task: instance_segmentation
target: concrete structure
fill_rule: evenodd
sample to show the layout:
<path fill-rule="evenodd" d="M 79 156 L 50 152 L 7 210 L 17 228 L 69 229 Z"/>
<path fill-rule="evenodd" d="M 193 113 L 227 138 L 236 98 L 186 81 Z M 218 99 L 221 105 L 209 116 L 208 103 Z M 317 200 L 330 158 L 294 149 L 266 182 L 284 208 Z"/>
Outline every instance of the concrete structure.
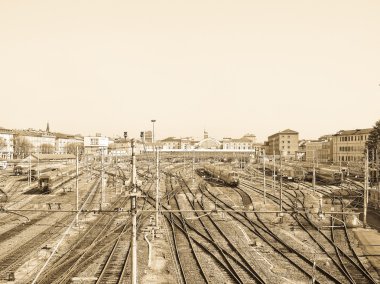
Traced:
<path fill-rule="evenodd" d="M 14 152 L 13 141 L 13 134 L 12 130 L 4 129 L 5 128 L 0 128 L 0 159 L 4 159 L 8 160 L 13 159 Z"/>
<path fill-rule="evenodd" d="M 280 132 L 274 134 L 268 137 L 268 143 L 267 147 L 268 151 L 267 155 L 282 155 L 283 157 L 287 157 L 291 159 L 296 159 L 296 154 L 298 151 L 298 143 L 299 141 L 298 136 L 298 132 L 294 131 L 290 129 L 287 129 Z"/>
<path fill-rule="evenodd" d="M 366 129 L 342 130 L 333 135 L 332 136 L 332 158 L 334 163 L 341 163 L 345 164 L 350 163 L 360 163 L 364 162 L 365 144 L 368 139 L 369 134 L 373 128 L 368 128 Z"/>

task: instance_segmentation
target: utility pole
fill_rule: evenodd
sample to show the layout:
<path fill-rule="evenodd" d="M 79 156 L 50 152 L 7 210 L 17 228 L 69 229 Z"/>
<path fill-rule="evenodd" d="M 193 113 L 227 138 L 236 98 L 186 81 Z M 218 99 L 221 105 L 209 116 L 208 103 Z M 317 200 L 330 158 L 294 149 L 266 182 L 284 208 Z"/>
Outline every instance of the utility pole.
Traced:
<path fill-rule="evenodd" d="M 135 140 L 133 139 L 131 140 L 132 154 L 132 187 L 131 202 L 132 224 L 132 241 L 131 239 L 132 245 L 131 243 L 132 249 L 132 260 L 131 279 L 131 283 L 133 284 L 137 284 L 137 183 L 136 164 L 136 160 L 134 150 L 135 144 Z"/>
<path fill-rule="evenodd" d="M 283 194 L 282 189 L 283 191 L 282 184 L 282 177 L 283 173 L 282 166 L 282 156 L 280 151 L 280 210 L 282 213 L 283 209 L 283 201 L 282 198 L 283 200 L 282 192 Z"/>
<path fill-rule="evenodd" d="M 102 208 L 105 202 L 105 196 L 104 179 L 104 149 L 105 148 L 101 147 L 101 206 Z"/>
<path fill-rule="evenodd" d="M 156 184 L 156 225 L 155 223 L 157 230 L 159 227 L 159 150 L 157 146 L 156 148 Z"/>
<path fill-rule="evenodd" d="M 266 204 L 266 175 L 265 160 L 266 156 L 265 158 L 265 150 L 263 150 L 263 170 L 264 174 L 263 181 L 263 194 L 264 204 Z"/>
<path fill-rule="evenodd" d="M 39 161 L 39 154 L 41 153 L 37 153 L 37 176 L 39 181 L 40 176 L 40 172 Z"/>
<path fill-rule="evenodd" d="M 365 229 L 367 225 L 367 213 L 368 195 L 368 149 L 367 147 L 365 154 L 365 161 L 364 186 L 364 196 L 363 215 L 363 225 Z"/>
<path fill-rule="evenodd" d="M 154 133 L 154 124 L 156 121 L 157 120 L 153 119 L 151 121 L 153 125 L 152 140 L 152 144 L 153 146 L 155 142 Z"/>
<path fill-rule="evenodd" d="M 185 155 L 185 151 L 184 149 L 183 156 L 183 167 L 184 173 L 186 168 Z"/>
<path fill-rule="evenodd" d="M 378 197 L 378 201 L 377 206 L 379 205 L 378 202 L 379 204 L 380 192 L 380 184 L 379 171 L 380 169 L 379 164 L 380 166 L 379 161 L 379 153 L 377 148 L 376 150 L 376 175 L 377 187 Z"/>
<path fill-rule="evenodd" d="M 79 222 L 78 218 L 79 204 L 79 195 L 78 178 L 79 173 L 78 166 L 78 145 L 76 148 L 76 213 L 77 211 L 76 218 L 76 226 L 78 226 Z"/>
<path fill-rule="evenodd" d="M 195 161 L 194 152 L 193 150 L 192 164 L 192 183 L 194 183 L 194 165 Z"/>
<path fill-rule="evenodd" d="M 32 185 L 31 184 L 31 153 L 29 156 L 29 167 L 28 182 L 28 186 Z"/>
<path fill-rule="evenodd" d="M 313 193 L 315 193 L 316 179 L 315 164 L 315 150 L 313 150 L 313 175 L 312 179 Z"/>
<path fill-rule="evenodd" d="M 276 172 L 275 157 L 275 150 L 273 145 L 273 190 L 275 190 L 275 184 L 276 176 Z"/>

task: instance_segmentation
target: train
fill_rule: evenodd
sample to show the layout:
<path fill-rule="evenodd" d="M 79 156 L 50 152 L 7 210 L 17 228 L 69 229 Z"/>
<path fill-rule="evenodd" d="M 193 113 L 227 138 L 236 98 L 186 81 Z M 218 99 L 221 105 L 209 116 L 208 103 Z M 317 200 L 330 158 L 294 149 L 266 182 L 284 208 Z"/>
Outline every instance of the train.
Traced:
<path fill-rule="evenodd" d="M 51 190 L 65 182 L 64 176 L 70 176 L 76 172 L 75 166 L 61 167 L 55 166 L 44 167 L 40 166 L 41 167 L 34 166 L 30 168 L 24 165 L 18 165 L 14 167 L 14 175 L 19 176 L 24 176 L 28 177 L 30 170 L 30 175 L 31 181 L 38 181 L 38 189 L 37 187 L 38 192 L 43 193 L 47 193 L 51 192 Z"/>
<path fill-rule="evenodd" d="M 14 167 L 14 175 L 19 176 L 25 176 L 29 175 L 29 171 L 30 171 L 31 179 L 32 181 L 36 180 L 37 172 L 38 171 L 34 168 L 31 168 L 31 170 L 28 166 L 24 166 L 18 165 Z"/>
<path fill-rule="evenodd" d="M 344 177 L 343 173 L 340 171 L 332 169 L 326 168 L 316 168 L 315 170 L 315 174 L 316 182 L 318 182 L 322 184 L 333 185 L 339 185 L 343 181 Z M 306 174 L 305 176 L 305 180 L 308 181 L 312 182 L 313 178 L 313 171 L 309 170 Z"/>
<path fill-rule="evenodd" d="M 300 167 L 294 167 L 285 165 L 280 168 L 279 165 L 276 165 L 276 176 L 279 176 L 290 181 L 300 181 L 304 180 L 306 173 L 306 171 Z M 270 163 L 266 165 L 265 174 L 270 176 L 273 175 L 274 168 L 273 164 Z"/>
<path fill-rule="evenodd" d="M 62 185 L 68 181 L 68 179 L 64 177 L 69 177 L 75 175 L 76 171 L 76 167 L 74 166 L 70 166 L 68 167 L 63 169 L 59 169 L 53 168 L 49 170 L 48 169 L 42 173 L 40 175 L 38 179 L 38 189 L 40 193 L 49 193 L 54 189 L 57 187 Z"/>
<path fill-rule="evenodd" d="M 239 185 L 239 175 L 237 172 L 224 169 L 219 166 L 209 164 L 204 166 L 204 171 L 209 175 L 217 179 L 230 186 L 231 186 L 235 187 Z"/>

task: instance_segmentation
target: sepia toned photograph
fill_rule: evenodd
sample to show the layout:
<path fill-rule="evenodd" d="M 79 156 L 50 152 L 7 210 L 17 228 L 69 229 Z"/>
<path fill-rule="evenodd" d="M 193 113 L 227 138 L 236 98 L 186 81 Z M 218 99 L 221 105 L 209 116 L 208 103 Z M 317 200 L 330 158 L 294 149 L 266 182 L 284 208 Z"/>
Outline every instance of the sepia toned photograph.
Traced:
<path fill-rule="evenodd" d="M 277 284 L 380 284 L 380 1 L 240 0 L 164 0 L 0 0 L 0 284 Z"/>

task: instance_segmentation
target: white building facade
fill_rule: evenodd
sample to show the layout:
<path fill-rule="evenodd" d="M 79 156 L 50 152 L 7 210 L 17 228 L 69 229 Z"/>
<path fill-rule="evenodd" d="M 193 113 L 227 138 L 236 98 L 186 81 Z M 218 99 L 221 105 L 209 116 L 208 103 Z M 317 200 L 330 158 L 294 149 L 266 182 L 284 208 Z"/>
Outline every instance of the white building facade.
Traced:
<path fill-rule="evenodd" d="M 0 129 L 0 140 L 2 141 L 0 145 L 0 159 L 3 159 L 8 160 L 13 159 L 14 150 L 13 143 L 13 134 L 11 130 L 4 129 Z"/>

